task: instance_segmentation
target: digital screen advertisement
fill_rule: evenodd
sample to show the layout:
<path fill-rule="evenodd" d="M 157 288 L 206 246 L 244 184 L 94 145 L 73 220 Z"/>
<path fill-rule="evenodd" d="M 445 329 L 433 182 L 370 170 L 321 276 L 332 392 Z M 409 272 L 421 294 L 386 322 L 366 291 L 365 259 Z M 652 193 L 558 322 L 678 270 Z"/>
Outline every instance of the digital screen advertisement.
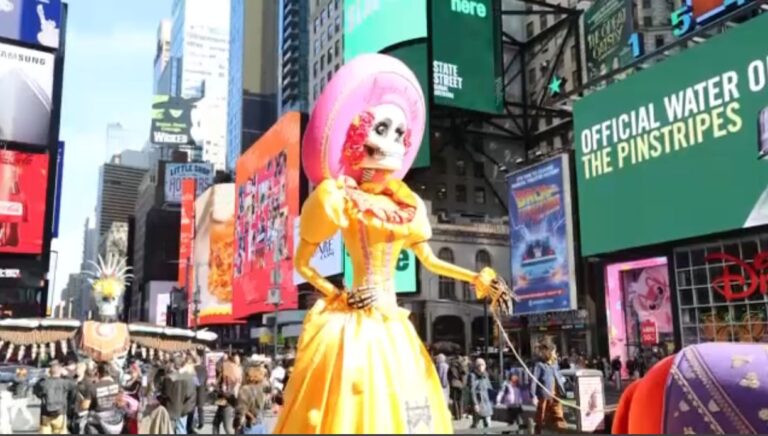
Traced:
<path fill-rule="evenodd" d="M 609 350 L 611 358 L 619 356 L 624 363 L 630 358 L 630 346 L 636 348 L 641 341 L 641 324 L 646 321 L 653 322 L 658 332 L 671 336 L 673 332 L 671 301 L 667 262 L 666 256 L 627 262 L 608 264 L 605 269 L 606 316 L 608 323 Z M 624 367 L 624 376 L 628 375 Z"/>
<path fill-rule="evenodd" d="M 633 57 L 628 41 L 633 32 L 632 3 L 627 0 L 596 0 L 585 12 L 583 17 L 586 48 L 587 77 L 591 79 L 622 67 L 632 61 Z"/>
<path fill-rule="evenodd" d="M 567 156 L 561 155 L 512 174 L 507 179 L 510 194 L 509 207 L 512 287 L 519 299 L 514 308 L 514 315 L 522 315 L 576 309 L 575 263 L 572 240 L 573 236 L 570 196 L 570 178 Z"/>
<path fill-rule="evenodd" d="M 161 145 L 195 145 L 197 139 L 201 134 L 195 126 L 199 124 L 199 118 L 203 116 L 202 111 L 197 108 L 197 102 L 201 99 L 189 99 L 164 95 L 155 95 L 152 107 L 152 116 L 150 136 L 150 143 Z"/>
<path fill-rule="evenodd" d="M 61 13 L 61 0 L 0 0 L 0 37 L 21 41 L 32 44 L 55 48 L 59 47 Z"/>
<path fill-rule="evenodd" d="M 42 252 L 47 192 L 47 183 L 43 182 L 48 180 L 49 158 L 47 154 L 35 154 L 3 149 L 0 153 L 0 253 L 40 254 Z"/>
<path fill-rule="evenodd" d="M 402 250 L 397 260 L 395 267 L 395 293 L 402 294 L 414 293 L 418 291 L 417 275 L 418 265 L 418 261 L 414 253 L 410 250 Z M 348 288 L 352 289 L 354 285 L 354 269 L 351 258 L 345 248 L 344 253 L 344 283 Z"/>
<path fill-rule="evenodd" d="M 586 256 L 732 230 L 768 224 L 768 161 L 764 160 L 758 135 L 760 115 L 768 105 L 768 47 L 753 42 L 768 40 L 768 16 L 761 15 L 664 61 L 577 101 L 574 105 L 574 129 L 577 142 L 575 146 L 582 254 Z M 718 61 L 701 63 L 701 59 L 714 59 Z"/>
<path fill-rule="evenodd" d="M 196 197 L 203 193 L 213 182 L 215 173 L 212 163 L 166 163 L 165 170 L 164 191 L 165 203 L 176 204 L 181 203 L 182 197 L 182 182 L 186 179 L 194 179 L 196 182 Z"/>
<path fill-rule="evenodd" d="M 270 312 L 276 307 L 268 299 L 271 290 L 279 290 L 281 304 L 279 308 L 289 310 L 298 308 L 298 295 L 294 281 L 294 269 L 293 262 L 295 222 L 299 213 L 299 179 L 301 128 L 301 115 L 297 112 L 289 112 L 281 117 L 270 129 L 238 159 L 236 169 L 236 219 L 234 243 L 234 314 L 236 318 L 243 318 L 252 314 Z"/>
<path fill-rule="evenodd" d="M 26 48 L 0 43 L 0 96 L 4 96 L 0 105 L 0 141 L 17 142 L 32 145 L 47 146 L 49 141 L 49 132 L 52 104 L 52 95 L 54 72 L 54 55 Z"/>
<path fill-rule="evenodd" d="M 390 46 L 405 41 L 427 37 L 427 0 L 344 0 L 344 61 L 348 61 L 361 54 L 379 52 Z"/>
<path fill-rule="evenodd" d="M 499 5 L 499 0 L 455 1 L 444 1 L 432 1 L 432 24 L 431 28 L 433 89 L 434 103 L 457 108 L 488 113 L 501 113 L 504 109 L 502 52 Z"/>
<path fill-rule="evenodd" d="M 194 281 L 188 292 L 190 304 L 189 315 L 193 317 L 195 294 L 199 288 L 199 325 L 233 323 L 232 265 L 234 256 L 232 243 L 235 221 L 235 185 L 231 183 L 212 185 L 195 202 L 195 233 L 193 247 L 192 277 Z"/>
<path fill-rule="evenodd" d="M 344 251 L 341 233 L 337 232 L 333 237 L 320 244 L 311 259 L 310 264 L 321 276 L 326 277 L 337 275 L 342 273 L 344 266 Z M 297 218 L 294 222 L 294 244 L 293 249 L 295 254 L 300 241 L 299 230 L 299 221 Z M 293 275 L 293 281 L 294 285 L 306 284 L 306 280 L 294 270 Z"/>
<path fill-rule="evenodd" d="M 344 0 L 344 58 L 345 62 L 361 54 L 372 53 L 385 53 L 401 60 L 413 71 L 419 81 L 426 99 L 429 95 L 428 47 L 427 42 L 428 31 L 427 24 L 427 0 Z M 429 104 L 427 104 L 426 126 L 420 149 L 411 168 L 421 168 L 430 166 L 430 141 Z M 389 49 L 396 45 L 395 49 Z"/>
<path fill-rule="evenodd" d="M 192 252 L 195 224 L 195 217 L 196 183 L 195 179 L 186 179 L 182 181 L 182 194 L 180 218 L 179 249 L 178 283 L 181 288 L 187 288 L 188 274 L 192 274 L 187 265 L 192 261 Z"/>

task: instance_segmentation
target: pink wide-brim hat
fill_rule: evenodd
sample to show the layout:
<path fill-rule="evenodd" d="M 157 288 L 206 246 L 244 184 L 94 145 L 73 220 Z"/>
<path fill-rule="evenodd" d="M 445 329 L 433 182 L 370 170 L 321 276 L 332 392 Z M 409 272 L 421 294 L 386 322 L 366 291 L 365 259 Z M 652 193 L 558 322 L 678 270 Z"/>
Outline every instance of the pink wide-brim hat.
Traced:
<path fill-rule="evenodd" d="M 364 111 L 383 104 L 392 104 L 401 108 L 405 114 L 410 134 L 411 146 L 407 149 L 401 169 L 392 175 L 400 180 L 412 166 L 420 146 L 425 126 L 425 99 L 417 79 L 411 70 L 401 61 L 393 57 L 380 54 L 364 54 L 341 66 L 321 94 L 315 105 L 306 128 L 302 148 L 302 159 L 306 175 L 313 185 L 319 184 L 322 180 L 346 175 L 357 178 L 351 169 L 345 168 L 342 162 L 342 154 L 347 132 L 355 117 Z"/>

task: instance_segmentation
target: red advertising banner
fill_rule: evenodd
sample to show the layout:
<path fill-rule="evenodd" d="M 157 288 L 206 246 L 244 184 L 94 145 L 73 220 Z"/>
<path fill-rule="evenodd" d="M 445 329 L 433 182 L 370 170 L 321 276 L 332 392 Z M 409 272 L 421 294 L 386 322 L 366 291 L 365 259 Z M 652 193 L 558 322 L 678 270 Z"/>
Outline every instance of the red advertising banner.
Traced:
<path fill-rule="evenodd" d="M 188 264 L 191 260 L 194 231 L 195 209 L 196 179 L 193 178 L 183 179 L 181 186 L 181 208 L 180 231 L 179 256 L 178 273 L 178 284 L 180 288 L 187 288 L 188 276 L 192 271 L 188 271 Z"/>
<path fill-rule="evenodd" d="M 36 154 L 10 150 L 0 150 L 0 253 L 40 254 L 42 252 L 47 191 L 49 156 L 45 154 Z"/>
<path fill-rule="evenodd" d="M 644 346 L 653 346 L 659 343 L 658 329 L 656 324 L 653 320 L 647 319 L 641 322 L 640 327 L 641 344 Z"/>
<path fill-rule="evenodd" d="M 236 170 L 236 221 L 234 246 L 233 315 L 239 319 L 254 314 L 275 311 L 275 305 L 267 298 L 271 290 L 274 295 L 279 289 L 280 309 L 296 309 L 298 305 L 298 296 L 293 280 L 294 222 L 299 212 L 299 155 L 301 135 L 301 118 L 299 113 L 291 112 L 286 114 L 267 132 L 238 160 Z"/>

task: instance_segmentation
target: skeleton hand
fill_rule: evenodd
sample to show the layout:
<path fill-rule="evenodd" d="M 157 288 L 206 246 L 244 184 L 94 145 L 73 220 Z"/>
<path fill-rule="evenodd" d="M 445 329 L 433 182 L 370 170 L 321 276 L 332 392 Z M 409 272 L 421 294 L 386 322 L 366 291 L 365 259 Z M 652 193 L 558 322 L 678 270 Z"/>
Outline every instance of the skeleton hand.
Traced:
<path fill-rule="evenodd" d="M 347 304 L 351 307 L 358 310 L 366 309 L 374 305 L 377 300 L 377 288 L 370 286 L 358 287 L 356 290 L 348 292 Z"/>
<path fill-rule="evenodd" d="M 478 299 L 487 299 L 490 303 L 491 309 L 502 316 L 511 314 L 512 304 L 512 300 L 517 301 L 517 298 L 502 278 L 498 277 L 494 270 L 485 267 L 476 277 L 473 283 L 475 287 Z"/>

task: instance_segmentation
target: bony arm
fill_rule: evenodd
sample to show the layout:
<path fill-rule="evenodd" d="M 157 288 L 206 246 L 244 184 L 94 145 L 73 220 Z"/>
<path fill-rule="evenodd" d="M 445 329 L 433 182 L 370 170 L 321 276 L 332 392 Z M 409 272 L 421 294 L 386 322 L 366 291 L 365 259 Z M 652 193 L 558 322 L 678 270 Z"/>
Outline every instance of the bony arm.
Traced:
<path fill-rule="evenodd" d="M 444 261 L 438 258 L 432 250 L 426 240 L 411 247 L 421 263 L 430 271 L 438 275 L 469 283 L 475 286 L 477 298 L 482 299 L 489 297 L 489 291 L 491 284 L 497 277 L 496 273 L 490 268 L 484 268 L 478 273 L 469 270 Z"/>
<path fill-rule="evenodd" d="M 319 245 L 308 242 L 302 238 L 299 243 L 294 259 L 294 265 L 298 274 L 305 279 L 327 298 L 338 296 L 341 292 L 333 284 L 320 274 L 310 265 L 310 261 L 316 250 Z"/>
<path fill-rule="evenodd" d="M 512 311 L 512 300 L 516 298 L 502 278 L 497 276 L 496 272 L 490 268 L 483 268 L 480 272 L 476 273 L 441 260 L 435 256 L 428 243 L 425 241 L 415 244 L 411 247 L 424 266 L 433 273 L 469 283 L 475 287 L 475 292 L 478 299 L 488 300 L 494 313 L 501 316 L 509 315 Z"/>

